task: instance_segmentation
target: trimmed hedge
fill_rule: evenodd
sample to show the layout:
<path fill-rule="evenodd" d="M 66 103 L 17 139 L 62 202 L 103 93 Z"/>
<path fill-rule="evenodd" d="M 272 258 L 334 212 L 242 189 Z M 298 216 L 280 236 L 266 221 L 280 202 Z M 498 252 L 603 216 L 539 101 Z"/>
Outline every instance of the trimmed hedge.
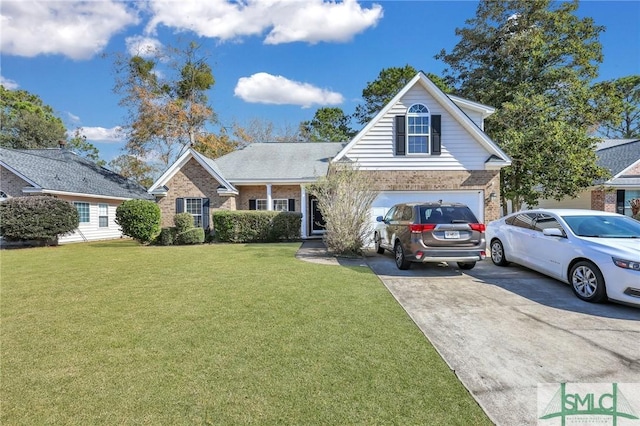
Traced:
<path fill-rule="evenodd" d="M 76 208 L 69 202 L 49 196 L 27 196 L 11 198 L 0 203 L 0 234 L 9 241 L 21 241 L 34 240 L 44 243 L 55 243 L 58 236 L 72 233 L 79 225 L 79 216 Z"/>
<path fill-rule="evenodd" d="M 133 199 L 125 201 L 117 208 L 115 222 L 121 227 L 123 234 L 131 237 L 142 243 L 148 243 L 154 240 L 160 232 L 161 213 L 159 207 L 155 202 L 148 200 Z"/>
<path fill-rule="evenodd" d="M 205 239 L 205 233 L 203 228 L 197 227 L 192 227 L 192 228 L 177 234 L 175 240 L 175 244 L 181 245 L 194 244 L 202 244 Z"/>
<path fill-rule="evenodd" d="M 161 229 L 161 231 L 157 239 L 156 238 L 156 243 L 163 246 L 174 245 L 177 233 L 177 229 L 174 227 L 166 227 Z"/>
<path fill-rule="evenodd" d="M 212 213 L 212 217 L 216 240 L 223 242 L 233 242 L 237 243 L 260 242 L 291 241 L 300 239 L 301 213 L 291 212 L 261 211 L 227 211 L 219 210 Z"/>
<path fill-rule="evenodd" d="M 189 213 L 179 213 L 174 216 L 174 224 L 176 229 L 179 234 L 188 230 L 194 228 L 194 220 L 193 216 Z"/>

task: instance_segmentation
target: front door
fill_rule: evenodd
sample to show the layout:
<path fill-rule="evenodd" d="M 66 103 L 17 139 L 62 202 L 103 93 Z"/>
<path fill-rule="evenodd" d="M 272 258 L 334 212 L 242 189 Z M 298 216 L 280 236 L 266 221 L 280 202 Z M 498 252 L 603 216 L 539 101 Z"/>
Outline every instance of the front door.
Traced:
<path fill-rule="evenodd" d="M 314 197 L 310 195 L 309 201 L 310 199 L 310 211 L 311 229 L 312 233 L 321 233 L 325 231 L 325 227 L 326 223 L 318 206 L 318 200 Z"/>

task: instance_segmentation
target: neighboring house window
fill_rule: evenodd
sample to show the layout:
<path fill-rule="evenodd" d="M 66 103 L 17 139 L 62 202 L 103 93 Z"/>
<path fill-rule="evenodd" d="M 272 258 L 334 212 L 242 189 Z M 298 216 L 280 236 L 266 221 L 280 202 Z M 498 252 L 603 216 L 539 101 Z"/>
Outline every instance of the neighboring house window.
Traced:
<path fill-rule="evenodd" d="M 75 206 L 78 212 L 79 216 L 79 222 L 82 223 L 89 223 L 90 221 L 90 207 L 89 203 L 83 202 L 74 202 L 74 206 Z"/>
<path fill-rule="evenodd" d="M 0 202 L 8 199 L 9 197 L 4 191 L 0 191 Z"/>
<path fill-rule="evenodd" d="M 192 214 L 194 218 L 194 226 L 208 229 L 210 225 L 210 218 L 209 214 L 210 210 L 210 203 L 209 198 L 176 198 L 176 213 L 182 213 L 186 212 Z"/>
<path fill-rule="evenodd" d="M 194 227 L 202 227 L 202 198 L 185 198 L 185 212 L 189 213 L 193 216 L 194 220 Z"/>
<path fill-rule="evenodd" d="M 407 118 L 407 154 L 429 154 L 430 138 L 430 114 L 428 108 L 422 104 L 415 104 L 408 109 L 406 120 Z"/>
<path fill-rule="evenodd" d="M 99 227 L 108 227 L 108 205 L 106 204 L 100 204 L 98 205 L 99 215 Z"/>
<path fill-rule="evenodd" d="M 288 211 L 295 212 L 295 199 L 273 199 L 273 211 Z M 267 199 L 249 199 L 249 210 L 267 210 Z"/>

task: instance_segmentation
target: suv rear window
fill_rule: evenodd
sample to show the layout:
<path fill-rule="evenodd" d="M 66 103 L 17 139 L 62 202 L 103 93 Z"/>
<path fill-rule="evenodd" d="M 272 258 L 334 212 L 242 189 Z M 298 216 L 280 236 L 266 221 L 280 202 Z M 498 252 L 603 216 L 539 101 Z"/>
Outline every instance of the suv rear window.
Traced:
<path fill-rule="evenodd" d="M 420 206 L 420 223 L 427 224 L 463 223 L 479 223 L 473 212 L 468 207 L 464 206 Z"/>

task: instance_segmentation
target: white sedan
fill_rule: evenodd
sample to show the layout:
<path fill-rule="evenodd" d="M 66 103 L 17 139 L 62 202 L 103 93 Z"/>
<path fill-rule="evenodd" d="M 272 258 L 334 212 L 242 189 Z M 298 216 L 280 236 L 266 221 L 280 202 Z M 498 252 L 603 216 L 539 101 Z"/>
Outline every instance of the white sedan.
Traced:
<path fill-rule="evenodd" d="M 608 299 L 622 303 L 640 306 L 640 222 L 621 214 L 590 210 L 568 209 L 538 209 L 517 212 L 489 223 L 486 229 L 486 237 L 493 263 L 499 266 L 506 266 L 510 261 L 522 265 L 559 280 L 570 284 L 576 296 L 588 302 L 602 302 Z"/>

